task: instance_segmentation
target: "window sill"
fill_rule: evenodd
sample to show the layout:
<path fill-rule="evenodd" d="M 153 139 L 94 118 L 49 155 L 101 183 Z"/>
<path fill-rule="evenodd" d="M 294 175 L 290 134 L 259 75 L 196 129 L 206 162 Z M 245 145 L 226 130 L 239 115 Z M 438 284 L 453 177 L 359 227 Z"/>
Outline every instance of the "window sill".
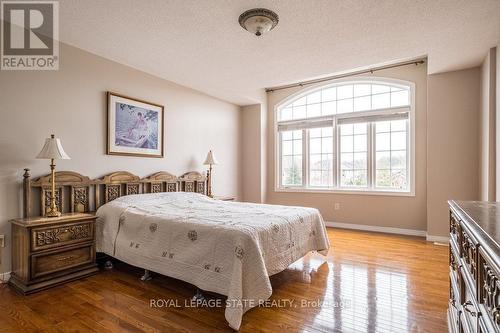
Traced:
<path fill-rule="evenodd" d="M 305 193 L 312 193 L 335 194 L 339 194 L 362 195 L 371 195 L 390 196 L 411 197 L 415 197 L 415 193 L 406 191 L 386 191 L 382 190 L 362 189 L 333 189 L 311 188 L 295 188 L 292 187 L 288 188 L 275 188 L 275 192 Z"/>

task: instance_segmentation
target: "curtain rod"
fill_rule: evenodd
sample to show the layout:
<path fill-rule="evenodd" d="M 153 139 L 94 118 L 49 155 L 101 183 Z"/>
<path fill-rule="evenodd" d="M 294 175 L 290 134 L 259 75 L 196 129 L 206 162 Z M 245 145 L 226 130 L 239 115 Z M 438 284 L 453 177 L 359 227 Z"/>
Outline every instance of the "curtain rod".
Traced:
<path fill-rule="evenodd" d="M 369 69 L 352 72 L 344 74 L 335 75 L 327 77 L 316 79 L 285 85 L 268 88 L 265 89 L 266 93 L 281 90 L 298 87 L 301 87 L 314 84 L 332 80 L 335 79 L 348 77 L 363 74 L 370 73 L 372 74 L 377 71 L 399 67 L 403 66 L 425 64 L 425 59 L 418 59 L 416 60 L 408 61 L 384 66 L 374 67 Z"/>

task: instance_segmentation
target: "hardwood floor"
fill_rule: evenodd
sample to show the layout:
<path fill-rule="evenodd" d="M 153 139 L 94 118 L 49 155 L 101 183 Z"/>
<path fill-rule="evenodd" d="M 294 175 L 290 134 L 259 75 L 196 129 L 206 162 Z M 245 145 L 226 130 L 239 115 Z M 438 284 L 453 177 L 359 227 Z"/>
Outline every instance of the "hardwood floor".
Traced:
<path fill-rule="evenodd" d="M 334 229 L 328 229 L 332 247 L 327 258 L 316 253 L 310 254 L 292 265 L 286 270 L 272 277 L 274 307 L 263 307 L 252 309 L 244 315 L 240 332 L 447 332 L 445 312 L 448 298 L 448 247 L 432 245 L 420 238 Z M 105 271 L 91 277 L 25 297 L 17 294 L 6 285 L 0 285 L 0 332 L 126 332 L 233 332 L 224 320 L 224 308 L 185 307 L 183 302 L 193 296 L 195 288 L 189 284 L 163 276 L 155 275 L 152 281 L 140 282 L 141 270 L 120 263 L 113 270 Z M 150 307 L 150 300 L 177 300 L 180 307 Z M 208 296 L 213 301 L 217 300 L 216 296 Z M 285 304 L 286 308 L 276 307 Z"/>

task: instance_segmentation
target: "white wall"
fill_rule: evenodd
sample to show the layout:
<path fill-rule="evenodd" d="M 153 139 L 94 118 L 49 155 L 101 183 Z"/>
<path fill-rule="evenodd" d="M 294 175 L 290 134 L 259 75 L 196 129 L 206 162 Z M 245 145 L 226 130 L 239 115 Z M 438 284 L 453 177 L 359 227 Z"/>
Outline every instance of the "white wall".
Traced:
<path fill-rule="evenodd" d="M 143 176 L 162 170 L 178 175 L 190 170 L 204 171 L 202 164 L 208 150 L 213 149 L 220 164 L 215 166 L 213 192 L 218 195 L 234 195 L 241 198 L 241 122 L 240 107 L 158 78 L 94 55 L 73 47 L 61 44 L 61 62 L 59 71 L 0 71 L 0 234 L 7 235 L 7 247 L 0 250 L 0 273 L 10 271 L 10 226 L 7 220 L 21 215 L 20 184 L 23 168 L 31 168 L 35 177 L 49 172 L 48 161 L 35 159 L 46 137 L 53 133 L 62 140 L 63 146 L 72 159 L 60 161 L 57 166 L 58 170 L 73 170 L 93 178 L 115 171 L 124 170 Z M 106 155 L 106 94 L 108 90 L 160 104 L 165 105 L 165 157 L 161 159 L 113 156 Z"/>

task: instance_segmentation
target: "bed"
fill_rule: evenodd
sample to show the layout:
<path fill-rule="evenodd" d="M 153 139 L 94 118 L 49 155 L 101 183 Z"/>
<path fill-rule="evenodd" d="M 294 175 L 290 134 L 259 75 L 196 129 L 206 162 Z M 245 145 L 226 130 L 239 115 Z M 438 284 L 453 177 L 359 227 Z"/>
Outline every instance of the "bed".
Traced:
<path fill-rule="evenodd" d="M 270 297 L 272 292 L 269 276 L 280 272 L 312 250 L 327 255 L 329 243 L 323 219 L 317 209 L 311 208 L 245 203 L 216 200 L 205 196 L 206 180 L 202 174 L 190 172 L 178 178 L 167 173 L 158 173 L 143 179 L 126 172 L 113 173 L 95 181 L 85 177 L 78 181 L 79 174 L 60 171 L 58 186 L 58 204 L 64 208 L 63 194 L 69 192 L 70 210 L 95 208 L 97 217 L 96 226 L 97 250 L 126 263 L 188 282 L 203 290 L 227 296 L 225 318 L 233 329 L 239 329 L 244 313 Z M 41 192 L 41 210 L 45 209 L 46 179 L 42 177 L 33 182 L 25 175 L 25 202 L 30 200 L 31 188 L 39 188 Z M 84 190 L 86 201 L 82 202 L 78 191 Z"/>

